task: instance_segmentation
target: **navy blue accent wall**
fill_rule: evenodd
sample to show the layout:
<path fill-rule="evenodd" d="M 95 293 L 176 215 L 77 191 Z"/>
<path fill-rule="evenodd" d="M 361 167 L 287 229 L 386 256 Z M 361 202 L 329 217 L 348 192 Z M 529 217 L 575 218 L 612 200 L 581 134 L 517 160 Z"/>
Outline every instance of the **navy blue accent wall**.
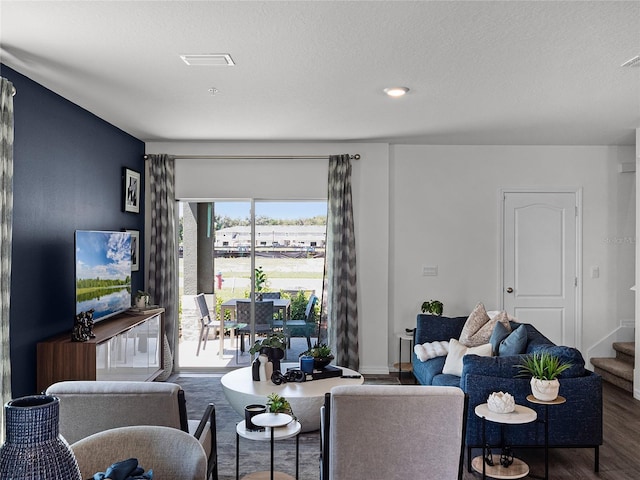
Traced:
<path fill-rule="evenodd" d="M 144 239 L 144 214 L 124 213 L 122 207 L 122 171 L 125 166 L 144 174 L 144 143 L 8 67 L 2 65 L 0 74 L 12 82 L 18 91 L 14 99 L 14 203 L 10 325 L 13 398 L 36 393 L 36 343 L 53 335 L 71 331 L 75 313 L 74 276 L 74 230 L 109 230 L 138 229 Z M 132 274 L 133 292 L 144 287 L 144 265 L 141 260 L 140 270 Z M 141 194 L 141 212 L 144 212 L 144 190 Z M 145 259 L 141 248 L 140 260 Z"/>

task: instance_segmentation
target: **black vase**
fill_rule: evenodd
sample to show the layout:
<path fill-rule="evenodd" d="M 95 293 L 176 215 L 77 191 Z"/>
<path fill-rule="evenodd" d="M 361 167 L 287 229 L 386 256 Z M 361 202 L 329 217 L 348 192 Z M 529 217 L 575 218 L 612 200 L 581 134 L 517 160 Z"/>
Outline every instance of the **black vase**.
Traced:
<path fill-rule="evenodd" d="M 280 371 L 281 366 L 280 362 L 284 357 L 284 352 L 282 349 L 275 347 L 271 347 L 267 346 L 260 349 L 260 353 L 267 355 L 268 359 L 272 362 L 273 366 L 273 371 Z"/>

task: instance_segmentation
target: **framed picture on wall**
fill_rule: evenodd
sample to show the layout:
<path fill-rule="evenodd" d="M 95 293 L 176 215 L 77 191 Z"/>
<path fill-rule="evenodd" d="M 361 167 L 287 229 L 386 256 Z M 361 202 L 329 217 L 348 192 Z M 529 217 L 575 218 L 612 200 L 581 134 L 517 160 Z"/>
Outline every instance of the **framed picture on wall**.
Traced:
<path fill-rule="evenodd" d="M 125 231 L 131 234 L 131 271 L 139 271 L 139 255 L 140 251 L 139 244 L 140 236 L 138 230 L 127 230 Z"/>
<path fill-rule="evenodd" d="M 141 177 L 140 173 L 124 167 L 123 201 L 124 209 L 125 212 L 139 213 L 140 209 L 140 185 Z"/>

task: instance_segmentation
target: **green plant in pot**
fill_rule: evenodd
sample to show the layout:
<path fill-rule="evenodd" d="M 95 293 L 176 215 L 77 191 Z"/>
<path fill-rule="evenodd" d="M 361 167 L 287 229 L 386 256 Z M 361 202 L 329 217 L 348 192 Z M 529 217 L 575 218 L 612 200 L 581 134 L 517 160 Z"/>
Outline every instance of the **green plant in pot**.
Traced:
<path fill-rule="evenodd" d="M 314 361 L 314 369 L 320 370 L 324 368 L 335 358 L 330 348 L 325 344 L 320 344 L 316 343 L 312 348 L 306 351 L 301 353 L 300 356 L 309 356 L 313 357 Z"/>
<path fill-rule="evenodd" d="M 426 301 L 422 303 L 421 308 L 422 313 L 433 314 L 431 315 L 441 316 L 443 312 L 443 303 L 438 300 L 429 300 L 431 301 Z"/>
<path fill-rule="evenodd" d="M 272 413 L 281 413 L 288 414 L 295 418 L 293 414 L 291 406 L 289 402 L 286 398 L 281 396 L 276 393 L 272 393 L 267 396 L 267 412 Z"/>
<path fill-rule="evenodd" d="M 286 338 L 284 334 L 280 332 L 273 332 L 268 334 L 262 339 L 257 339 L 249 351 L 250 354 L 257 354 L 255 353 L 265 354 L 272 363 L 274 371 L 280 371 L 280 361 L 285 357 L 286 342 Z"/>
<path fill-rule="evenodd" d="M 563 372 L 571 367 L 571 363 L 561 361 L 559 357 L 547 352 L 538 352 L 524 356 L 519 364 L 515 367 L 519 369 L 518 377 L 531 376 L 531 385 L 532 393 L 536 399 L 544 401 L 552 401 L 557 398 L 559 390 L 559 383 L 558 376 Z"/>

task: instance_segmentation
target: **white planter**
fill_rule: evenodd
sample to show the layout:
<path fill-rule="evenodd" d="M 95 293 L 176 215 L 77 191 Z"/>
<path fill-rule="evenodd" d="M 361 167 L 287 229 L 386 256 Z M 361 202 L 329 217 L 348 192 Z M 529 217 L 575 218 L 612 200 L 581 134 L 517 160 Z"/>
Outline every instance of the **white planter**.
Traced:
<path fill-rule="evenodd" d="M 557 379 L 551 380 L 545 380 L 534 378 L 532 378 L 530 383 L 533 396 L 537 399 L 543 401 L 552 401 L 556 399 L 558 395 L 559 389 L 559 382 Z"/>

